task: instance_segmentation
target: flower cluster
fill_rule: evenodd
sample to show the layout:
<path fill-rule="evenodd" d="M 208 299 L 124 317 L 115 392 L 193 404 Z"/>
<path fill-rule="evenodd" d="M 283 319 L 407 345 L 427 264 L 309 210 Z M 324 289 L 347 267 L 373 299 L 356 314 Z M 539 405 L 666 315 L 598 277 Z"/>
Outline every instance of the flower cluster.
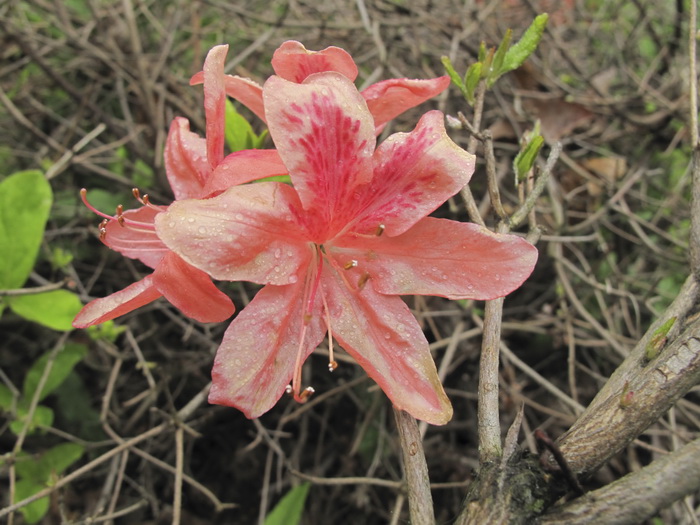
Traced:
<path fill-rule="evenodd" d="M 249 80 L 222 73 L 226 46 L 217 46 L 208 55 L 203 72 L 194 76 L 191 83 L 204 83 L 207 122 L 206 141 L 189 132 L 187 122 L 176 118 L 167 141 L 166 168 L 176 199 L 169 207 L 155 207 L 146 201 L 143 208 L 104 218 L 103 239 L 109 246 L 154 268 L 153 275 L 107 298 L 90 302 L 76 320 L 76 327 L 109 320 L 161 295 L 188 315 L 202 321 L 218 321 L 233 313 L 232 304 L 222 299 L 209 279 L 247 281 L 265 285 L 229 325 L 215 359 L 210 402 L 239 408 L 250 419 L 268 411 L 286 391 L 302 402 L 314 390 L 303 386 L 301 372 L 304 361 L 327 336 L 330 353 L 329 370 L 337 366 L 332 353 L 337 341 L 383 389 L 396 407 L 432 424 L 445 424 L 453 411 L 439 380 L 425 335 L 400 295 L 434 295 L 455 299 L 491 299 L 509 294 L 529 276 L 537 259 L 537 249 L 518 236 L 495 234 L 480 226 L 427 216 L 467 184 L 474 170 L 475 158 L 452 142 L 446 133 L 441 112 L 428 111 L 410 133 L 396 133 L 377 145 L 376 135 L 390 119 L 446 89 L 450 81 L 445 77 L 427 80 L 390 79 L 360 91 L 353 85 L 358 69 L 349 54 L 336 47 L 313 53 L 297 42 L 286 42 L 275 52 L 272 62 L 275 73 L 261 86 Z M 223 102 L 226 94 L 242 102 L 267 123 L 276 149 L 240 152 L 223 157 Z M 289 174 L 292 184 L 268 182 L 245 183 L 279 173 Z"/>

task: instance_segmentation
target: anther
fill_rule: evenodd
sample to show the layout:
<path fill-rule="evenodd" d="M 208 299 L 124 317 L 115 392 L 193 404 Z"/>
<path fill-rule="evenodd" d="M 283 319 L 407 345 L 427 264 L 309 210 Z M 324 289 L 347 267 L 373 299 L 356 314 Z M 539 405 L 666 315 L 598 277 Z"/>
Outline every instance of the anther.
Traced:
<path fill-rule="evenodd" d="M 334 360 L 333 360 L 329 362 L 328 366 L 329 372 L 332 372 L 338 368 L 338 363 Z"/>
<path fill-rule="evenodd" d="M 370 277 L 370 273 L 365 272 L 360 278 L 357 285 L 359 290 L 362 290 L 366 284 Z"/>
<path fill-rule="evenodd" d="M 358 266 L 358 261 L 356 260 L 351 260 L 346 263 L 345 262 L 344 268 L 345 270 L 349 270 L 353 268 Z"/>
<path fill-rule="evenodd" d="M 315 393 L 315 391 L 313 387 L 306 387 L 300 394 L 298 397 L 298 402 L 302 403 L 308 400 L 309 397 Z"/>
<path fill-rule="evenodd" d="M 385 229 L 385 225 L 383 224 L 379 224 L 375 232 L 375 235 L 378 237 L 382 235 Z"/>
<path fill-rule="evenodd" d="M 106 237 L 107 231 L 106 227 L 109 222 L 109 220 L 108 219 L 104 219 L 100 224 L 98 228 L 99 234 L 99 239 L 103 242 Z"/>

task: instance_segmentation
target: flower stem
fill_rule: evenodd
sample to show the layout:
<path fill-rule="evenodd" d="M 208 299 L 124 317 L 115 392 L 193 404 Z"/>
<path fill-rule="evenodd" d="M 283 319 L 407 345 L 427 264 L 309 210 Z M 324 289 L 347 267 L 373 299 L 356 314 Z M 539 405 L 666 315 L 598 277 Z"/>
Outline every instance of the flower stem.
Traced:
<path fill-rule="evenodd" d="M 410 521 L 411 525 L 434 525 L 435 521 L 434 516 L 432 497 L 430 490 L 429 475 L 420 433 L 417 421 L 406 412 L 394 407 L 394 413 L 399 435 L 399 439 L 402 451 L 403 463 L 407 486 L 409 505 Z"/>

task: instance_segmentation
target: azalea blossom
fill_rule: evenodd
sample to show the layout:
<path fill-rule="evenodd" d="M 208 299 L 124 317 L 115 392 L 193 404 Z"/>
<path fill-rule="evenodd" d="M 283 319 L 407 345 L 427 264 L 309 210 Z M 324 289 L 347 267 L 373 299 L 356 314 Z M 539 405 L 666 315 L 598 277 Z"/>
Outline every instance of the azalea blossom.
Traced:
<path fill-rule="evenodd" d="M 106 245 L 128 257 L 139 260 L 154 270 L 152 274 L 118 292 L 92 301 L 80 311 L 72 324 L 77 328 L 83 328 L 118 317 L 163 296 L 187 316 L 202 322 L 220 322 L 230 317 L 235 309 L 231 299 L 217 288 L 206 273 L 188 264 L 165 246 L 156 233 L 154 225 L 154 218 L 168 207 L 152 205 L 146 196 L 142 199 L 135 189 L 135 195 L 143 205 L 137 209 L 123 211 L 121 206 L 112 217 L 94 209 L 87 200 L 85 189 L 80 192 L 86 205 L 105 219 L 100 227 L 100 238 Z M 164 159 L 167 177 L 176 200 L 191 198 L 202 198 L 222 191 L 233 185 L 268 176 L 286 174 L 286 170 L 275 150 L 252 150 L 235 153 L 224 158 L 224 114 L 225 110 L 224 63 L 228 46 L 216 46 L 209 52 L 204 65 L 204 101 L 206 117 L 206 140 L 190 131 L 188 119 L 174 118 L 166 142 Z"/>
<path fill-rule="evenodd" d="M 329 370 L 338 366 L 333 356 L 335 343 L 339 343 L 383 389 L 394 405 L 431 424 L 445 424 L 452 416 L 452 407 L 441 385 L 424 333 L 400 295 L 434 295 L 455 299 L 491 299 L 509 294 L 529 276 L 537 259 L 537 249 L 516 235 L 497 235 L 480 226 L 427 216 L 467 184 L 474 170 L 474 157 L 449 140 L 440 111 L 427 112 L 412 132 L 394 134 L 376 147 L 376 122 L 366 100 L 347 76 L 334 71 L 311 74 L 299 82 L 272 75 L 263 88 L 264 113 L 273 139 L 294 185 L 266 182 L 234 187 L 211 199 L 177 201 L 154 219 L 162 242 L 189 263 L 219 280 L 245 280 L 265 285 L 229 325 L 215 359 L 210 402 L 236 407 L 252 419 L 268 411 L 286 391 L 302 402 L 314 391 L 302 384 L 301 372 L 304 361 L 328 334 L 330 355 Z"/>
<path fill-rule="evenodd" d="M 375 121 L 375 131 L 378 135 L 388 122 L 405 111 L 420 104 L 444 91 L 451 84 L 448 75 L 431 79 L 416 79 L 398 78 L 381 81 L 370 86 L 361 92 Z M 299 41 L 286 41 L 274 52 L 271 64 L 277 76 L 293 82 L 300 83 L 310 75 L 315 73 L 336 71 L 354 82 L 358 74 L 358 69 L 350 54 L 341 48 L 332 46 L 320 51 L 309 51 Z M 267 121 L 263 97 L 263 87 L 249 79 L 238 76 L 226 75 L 224 80 L 227 94 L 244 105 L 265 122 Z M 200 72 L 192 77 L 191 84 L 197 84 L 203 82 L 204 74 Z"/>

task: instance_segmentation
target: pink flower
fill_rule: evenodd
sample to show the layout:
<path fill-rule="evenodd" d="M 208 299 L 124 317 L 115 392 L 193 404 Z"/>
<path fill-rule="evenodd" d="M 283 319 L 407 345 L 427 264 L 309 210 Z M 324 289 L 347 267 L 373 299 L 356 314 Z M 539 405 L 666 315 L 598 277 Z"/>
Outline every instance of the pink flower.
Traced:
<path fill-rule="evenodd" d="M 202 322 L 220 322 L 231 316 L 235 309 L 231 299 L 216 288 L 206 273 L 188 264 L 164 245 L 155 231 L 154 222 L 156 216 L 168 207 L 152 205 L 147 198 L 141 199 L 135 190 L 135 195 L 144 205 L 140 208 L 124 212 L 119 208 L 113 217 L 95 210 L 86 200 L 86 191 L 82 189 L 81 194 L 87 206 L 105 219 L 100 228 L 100 237 L 106 245 L 128 257 L 139 260 L 154 270 L 152 274 L 120 291 L 88 303 L 75 318 L 73 325 L 77 328 L 83 328 L 118 317 L 163 296 L 187 316 Z M 206 116 L 206 140 L 190 131 L 187 119 L 175 118 L 171 125 L 165 148 L 165 161 L 166 173 L 176 200 L 191 198 L 201 198 L 218 193 L 231 186 L 263 177 L 283 174 L 287 172 L 275 150 L 254 150 L 235 153 L 224 158 L 224 107 L 226 95 L 224 89 L 224 63 L 228 46 L 216 46 L 209 52 L 204 65 L 204 100 Z"/>
<path fill-rule="evenodd" d="M 377 135 L 381 132 L 386 123 L 407 110 L 420 104 L 444 91 L 451 84 L 448 75 L 433 79 L 388 79 L 374 84 L 362 91 L 362 95 L 374 119 Z M 321 51 L 309 51 L 298 41 L 286 41 L 273 53 L 272 66 L 277 76 L 293 82 L 300 83 L 311 74 L 332 71 L 336 71 L 354 82 L 358 74 L 357 66 L 350 55 L 343 49 L 331 46 Z M 242 103 L 266 123 L 267 121 L 263 100 L 263 87 L 252 80 L 237 76 L 225 75 L 225 88 L 228 95 Z M 203 71 L 192 77 L 190 83 L 194 85 L 203 82 Z"/>
<path fill-rule="evenodd" d="M 331 371 L 337 365 L 333 359 L 333 341 L 337 341 L 384 390 L 395 406 L 433 424 L 445 424 L 453 411 L 439 380 L 425 336 L 400 294 L 429 294 L 455 299 L 490 299 L 503 296 L 519 286 L 530 275 L 537 258 L 536 248 L 517 236 L 495 234 L 479 226 L 426 216 L 466 185 L 474 170 L 474 157 L 455 145 L 446 134 L 441 112 L 427 112 L 413 132 L 394 134 L 375 149 L 375 121 L 366 101 L 347 77 L 336 72 L 311 74 L 299 84 L 274 75 L 264 85 L 263 98 L 270 132 L 295 186 L 266 182 L 232 188 L 213 199 L 178 201 L 156 217 L 156 227 L 163 242 L 191 264 L 222 280 L 246 280 L 265 285 L 229 326 L 215 360 L 210 402 L 239 408 L 251 419 L 267 412 L 287 389 L 301 402 L 313 391 L 301 387 L 301 365 L 328 333 Z"/>

